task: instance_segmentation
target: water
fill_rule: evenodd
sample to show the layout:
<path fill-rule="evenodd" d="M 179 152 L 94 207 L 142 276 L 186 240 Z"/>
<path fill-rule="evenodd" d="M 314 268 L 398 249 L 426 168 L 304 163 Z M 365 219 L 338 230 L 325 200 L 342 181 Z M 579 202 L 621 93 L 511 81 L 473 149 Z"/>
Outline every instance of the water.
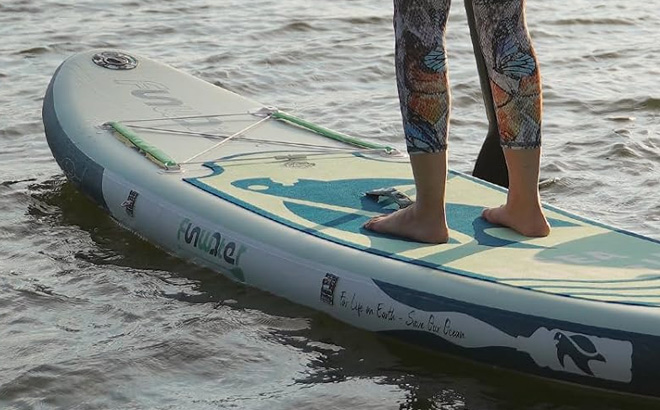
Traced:
<path fill-rule="evenodd" d="M 52 157 L 43 134 L 39 108 L 49 79 L 60 62 L 72 53 L 95 47 L 127 49 L 168 63 L 208 81 L 330 127 L 384 142 L 402 144 L 394 80 L 391 3 L 374 0 L 336 0 L 329 2 L 254 0 L 113 0 L 102 3 L 90 0 L 1 0 L 0 11 L 0 241 L 0 408 L 25 409 L 336 409 L 638 409 L 659 404 L 549 383 L 419 350 L 348 327 L 325 316 L 264 293 L 235 284 L 213 273 L 174 259 L 121 229 L 67 183 Z M 528 20 L 540 59 L 545 85 L 543 200 L 563 208 L 660 239 L 660 100 L 657 32 L 660 16 L 653 1 L 563 0 L 548 2 L 529 0 Z M 460 1 L 454 1 L 448 35 L 454 106 L 451 139 L 451 167 L 469 173 L 485 133 L 486 125 L 465 15 Z"/>

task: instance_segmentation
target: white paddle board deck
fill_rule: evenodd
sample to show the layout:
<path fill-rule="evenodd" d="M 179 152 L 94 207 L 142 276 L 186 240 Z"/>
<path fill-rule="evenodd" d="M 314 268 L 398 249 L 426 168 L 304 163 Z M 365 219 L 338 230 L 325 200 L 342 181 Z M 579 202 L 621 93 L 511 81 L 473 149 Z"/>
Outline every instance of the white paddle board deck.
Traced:
<path fill-rule="evenodd" d="M 50 149 L 69 179 L 127 228 L 169 252 L 218 271 L 232 278 L 325 312 L 349 324 L 450 353 L 544 377 L 630 393 L 657 396 L 660 359 L 660 242 L 597 223 L 545 205 L 553 231 L 548 238 L 529 239 L 480 218 L 482 208 L 503 204 L 506 191 L 461 173 L 450 172 L 447 190 L 447 215 L 451 231 L 449 244 L 427 245 L 376 234 L 361 228 L 367 218 L 399 208 L 391 198 L 374 199 L 364 193 L 389 186 L 414 198 L 414 186 L 407 158 L 394 150 L 325 130 L 151 60 L 121 52 L 94 50 L 68 58 L 54 74 L 44 102 L 43 117 Z"/>

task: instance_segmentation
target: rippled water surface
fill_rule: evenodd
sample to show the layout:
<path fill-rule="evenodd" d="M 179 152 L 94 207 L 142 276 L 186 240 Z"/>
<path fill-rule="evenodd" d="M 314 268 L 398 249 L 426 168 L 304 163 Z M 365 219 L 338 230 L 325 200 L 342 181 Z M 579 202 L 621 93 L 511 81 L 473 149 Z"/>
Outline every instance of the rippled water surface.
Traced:
<path fill-rule="evenodd" d="M 239 286 L 213 273 L 174 259 L 123 230 L 67 183 L 52 157 L 45 140 L 39 111 L 48 80 L 61 61 L 73 53 L 95 47 L 126 49 L 168 63 L 208 81 L 330 127 L 364 137 L 401 145 L 400 119 L 394 81 L 391 3 L 376 0 L 290 1 L 254 0 L 109 0 L 1 0 L 0 5 L 0 325 L 0 408 L 31 409 L 574 409 L 635 409 L 653 407 L 652 403 L 540 381 L 443 356 L 433 355 L 348 327 L 329 318 L 260 291 Z M 660 239 L 660 46 L 657 41 L 660 16 L 655 1 L 564 0 L 552 1 L 528 0 L 528 21 L 541 63 L 545 88 L 543 200 L 563 208 Z M 448 35 L 454 110 L 451 137 L 451 166 L 469 173 L 487 128 L 462 1 L 454 1 Z"/>

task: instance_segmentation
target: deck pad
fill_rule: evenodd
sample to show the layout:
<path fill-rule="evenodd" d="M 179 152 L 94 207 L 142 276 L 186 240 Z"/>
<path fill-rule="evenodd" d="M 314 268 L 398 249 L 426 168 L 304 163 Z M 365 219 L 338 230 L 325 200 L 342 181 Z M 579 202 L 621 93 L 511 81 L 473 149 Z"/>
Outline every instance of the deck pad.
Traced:
<path fill-rule="evenodd" d="M 414 183 L 407 159 L 378 154 L 296 152 L 293 156 L 283 152 L 263 153 L 237 156 L 205 164 L 213 171 L 209 176 L 185 180 L 199 188 L 275 221 L 330 241 L 379 255 L 444 271 L 539 291 L 575 297 L 632 304 L 659 305 L 660 299 L 657 290 L 660 286 L 660 254 L 657 242 L 605 226 L 548 206 L 544 209 L 554 231 L 548 238 L 526 238 L 508 229 L 490 224 L 480 216 L 483 208 L 502 205 L 506 199 L 506 191 L 459 173 L 450 172 L 447 189 L 447 216 L 450 229 L 450 243 L 440 245 L 427 245 L 366 231 L 362 226 L 371 217 L 396 210 L 398 206 L 391 200 L 376 201 L 364 195 L 369 190 L 394 186 L 414 199 Z"/>

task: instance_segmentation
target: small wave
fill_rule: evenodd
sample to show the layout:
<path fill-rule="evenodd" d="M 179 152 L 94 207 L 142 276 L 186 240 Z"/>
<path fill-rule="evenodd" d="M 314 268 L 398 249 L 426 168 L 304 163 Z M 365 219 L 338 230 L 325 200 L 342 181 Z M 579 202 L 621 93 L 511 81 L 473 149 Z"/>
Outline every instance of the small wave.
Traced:
<path fill-rule="evenodd" d="M 33 182 L 37 180 L 34 178 L 27 178 L 29 179 L 12 180 L 4 181 L 0 182 L 0 186 L 4 186 L 6 187 L 14 185 L 21 183 L 28 182 Z"/>
<path fill-rule="evenodd" d="M 302 21 L 296 21 L 287 24 L 276 31 L 283 32 L 305 32 L 318 30 L 314 26 L 306 22 Z"/>
<path fill-rule="evenodd" d="M 588 58 L 592 58 L 600 60 L 607 59 L 618 59 L 622 57 L 622 53 L 615 51 L 611 51 L 609 52 L 605 52 L 594 54 L 588 57 Z"/>
<path fill-rule="evenodd" d="M 299 60 L 297 60 L 294 54 L 297 54 L 292 52 L 292 55 L 279 55 L 267 56 L 261 59 L 256 61 L 255 64 L 259 65 L 272 66 L 281 66 L 295 64 L 299 64 Z"/>
<path fill-rule="evenodd" d="M 625 25 L 629 26 L 637 24 L 635 22 L 628 19 L 616 18 L 578 18 L 574 19 L 560 19 L 552 22 L 549 24 L 558 25 L 606 25 L 610 26 L 617 25 Z"/>
<path fill-rule="evenodd" d="M 618 116 L 614 115 L 606 118 L 608 120 L 614 122 L 624 123 L 625 122 L 632 122 L 636 121 L 636 117 L 628 116 Z"/>
<path fill-rule="evenodd" d="M 27 6 L 20 5 L 18 6 L 5 6 L 0 3 L 0 13 L 3 14 L 9 13 L 24 14 L 22 13 L 29 14 L 35 14 L 39 13 L 43 11 L 43 7 Z"/>
<path fill-rule="evenodd" d="M 640 107 L 643 108 L 654 111 L 659 110 L 660 110 L 660 98 L 650 97 L 645 100 L 641 102 Z"/>
<path fill-rule="evenodd" d="M 642 157 L 633 147 L 626 145 L 622 143 L 616 143 L 611 145 L 608 151 L 603 154 L 605 159 L 623 159 L 627 158 L 636 159 L 642 159 Z"/>
<path fill-rule="evenodd" d="M 539 183 L 539 189 L 542 190 L 551 189 L 555 186 L 560 184 L 562 178 L 554 177 L 552 178 L 541 179 Z"/>
<path fill-rule="evenodd" d="M 0 387 L 3 406 L 8 401 L 13 405 L 9 408 L 52 408 L 53 403 L 67 403 L 63 408 L 73 408 L 77 406 L 71 402 L 67 402 L 76 392 L 85 391 L 91 391 L 98 386 L 108 382 L 107 368 L 102 371 L 96 368 L 79 366 L 80 361 L 72 360 L 55 364 L 39 364 L 42 355 L 26 353 L 26 356 L 33 357 L 37 364 L 31 363 L 25 365 L 22 372 L 14 370 L 10 373 L 10 379 Z M 57 346 L 67 343 L 62 340 L 48 340 L 49 348 L 56 349 L 64 354 L 65 350 Z M 52 398 L 44 400 L 45 397 Z M 121 398 L 120 394 L 116 395 Z"/>
<path fill-rule="evenodd" d="M 46 46 L 37 46 L 39 47 L 34 47 L 18 51 L 14 54 L 29 57 L 35 57 L 40 55 L 49 53 L 51 51 L 50 47 Z"/>
<path fill-rule="evenodd" d="M 644 97 L 640 98 L 628 98 L 620 100 L 612 105 L 620 107 L 628 107 L 634 110 L 646 110 L 653 111 L 660 110 L 660 98 L 652 97 Z"/>
<path fill-rule="evenodd" d="M 20 138 L 27 135 L 35 134 L 43 132 L 43 126 L 40 121 L 35 121 L 33 122 L 23 123 L 11 125 L 4 128 L 0 128 L 0 138 Z"/>
<path fill-rule="evenodd" d="M 314 30 L 314 26 L 310 24 L 303 21 L 297 21 L 288 24 L 283 28 L 287 31 L 291 30 L 292 31 L 307 31 Z"/>
<path fill-rule="evenodd" d="M 304 33 L 302 32 L 322 31 L 326 31 L 323 29 L 315 26 L 305 21 L 290 21 L 292 22 L 287 22 L 280 25 L 274 25 L 273 28 L 269 28 L 268 30 L 256 33 L 249 34 L 251 37 L 259 40 L 281 34 L 283 35 L 292 33 L 293 32 Z"/>
<path fill-rule="evenodd" d="M 20 137 L 24 134 L 23 133 L 18 127 L 7 127 L 9 128 L 0 129 L 0 138 L 11 138 Z"/>
<path fill-rule="evenodd" d="M 595 115 L 596 114 L 607 115 L 610 120 L 616 117 L 615 121 L 634 121 L 636 117 L 626 116 L 621 117 L 617 115 L 622 112 L 649 111 L 653 112 L 660 111 L 660 98 L 656 97 L 639 97 L 637 98 L 625 98 L 617 100 L 595 100 L 582 103 L 587 105 Z"/>
<path fill-rule="evenodd" d="M 368 24 L 373 25 L 379 25 L 384 23 L 389 24 L 391 18 L 387 16 L 387 18 L 379 16 L 371 16 L 367 17 L 342 17 L 335 19 L 335 21 L 348 23 L 352 25 L 364 25 Z"/>

